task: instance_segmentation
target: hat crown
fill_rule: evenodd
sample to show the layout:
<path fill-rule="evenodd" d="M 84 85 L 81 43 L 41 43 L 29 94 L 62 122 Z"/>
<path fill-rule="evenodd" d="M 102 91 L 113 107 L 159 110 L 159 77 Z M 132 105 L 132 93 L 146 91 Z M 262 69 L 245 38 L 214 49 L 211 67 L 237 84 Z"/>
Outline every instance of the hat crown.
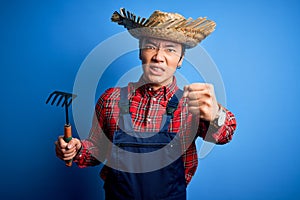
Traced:
<path fill-rule="evenodd" d="M 164 12 L 157 10 L 153 12 L 149 18 L 149 21 L 155 21 L 163 23 L 164 22 L 171 20 L 184 20 L 185 18 L 181 15 L 177 13 L 170 13 Z"/>
<path fill-rule="evenodd" d="M 139 39 L 143 37 L 151 37 L 168 40 L 183 44 L 188 48 L 193 48 L 210 34 L 214 31 L 216 25 L 214 21 L 209 20 L 205 18 L 200 17 L 194 20 L 191 18 L 187 19 L 178 13 L 164 12 L 158 10 L 154 11 L 148 19 L 144 18 L 138 17 L 132 13 L 127 11 L 122 7 L 119 14 L 116 10 L 111 17 L 112 21 L 124 26 L 129 32 L 132 36 Z"/>

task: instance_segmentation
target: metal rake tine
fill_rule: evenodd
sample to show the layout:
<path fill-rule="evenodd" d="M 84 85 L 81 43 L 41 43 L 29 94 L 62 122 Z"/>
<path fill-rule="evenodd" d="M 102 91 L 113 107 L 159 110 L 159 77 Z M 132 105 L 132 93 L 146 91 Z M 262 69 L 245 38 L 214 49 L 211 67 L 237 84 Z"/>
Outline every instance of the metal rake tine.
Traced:
<path fill-rule="evenodd" d="M 69 95 L 65 95 L 65 99 L 62 105 L 62 107 L 66 105 L 68 108 L 70 103 L 68 102 L 71 96 Z M 72 98 L 71 99 L 72 101 Z"/>
<path fill-rule="evenodd" d="M 70 126 L 68 112 L 68 108 L 71 104 L 72 100 L 77 97 L 77 95 L 70 93 L 63 92 L 59 91 L 53 91 L 49 96 L 46 101 L 46 105 L 52 99 L 51 105 L 54 105 L 52 104 L 56 103 L 56 106 L 60 106 L 59 105 L 62 101 L 63 99 L 62 107 L 65 107 L 65 111 L 66 123 L 65 127 L 68 126 L 68 127 Z M 60 98 L 57 100 L 58 96 Z"/>
<path fill-rule="evenodd" d="M 56 92 L 52 92 L 49 96 L 46 101 L 46 104 L 48 104 L 50 100 L 55 93 Z"/>
<path fill-rule="evenodd" d="M 73 99 L 74 99 L 78 96 L 76 94 L 72 94 L 71 98 L 67 106 L 70 106 L 71 102 L 72 104 Z"/>
<path fill-rule="evenodd" d="M 56 101 L 56 100 L 60 95 L 61 94 L 57 94 L 55 91 L 54 93 L 55 95 L 51 103 L 52 106 Z"/>
<path fill-rule="evenodd" d="M 69 94 L 67 95 L 66 96 L 67 100 L 63 103 L 63 105 L 67 105 L 68 108 L 71 104 L 73 100 L 74 99 L 78 96 L 74 94 Z"/>
<path fill-rule="evenodd" d="M 73 98 L 71 98 L 67 104 L 67 108 L 68 107 L 71 105 Z"/>
<path fill-rule="evenodd" d="M 60 106 L 59 105 L 62 100 L 63 99 L 66 97 L 63 95 L 61 95 L 57 102 L 56 106 Z M 62 103 L 62 108 L 64 104 L 65 103 Z M 66 101 L 64 101 L 64 102 L 65 102 Z"/>
<path fill-rule="evenodd" d="M 78 96 L 75 94 L 69 93 L 57 91 L 55 91 L 51 93 L 46 101 L 46 104 L 48 104 L 52 98 L 51 105 L 54 105 L 56 102 L 56 106 L 59 106 L 63 100 L 62 106 L 61 104 L 62 107 L 66 105 L 68 107 L 69 107 L 72 101 L 72 99 L 76 98 Z M 71 99 L 71 100 L 68 99 L 72 98 Z"/>

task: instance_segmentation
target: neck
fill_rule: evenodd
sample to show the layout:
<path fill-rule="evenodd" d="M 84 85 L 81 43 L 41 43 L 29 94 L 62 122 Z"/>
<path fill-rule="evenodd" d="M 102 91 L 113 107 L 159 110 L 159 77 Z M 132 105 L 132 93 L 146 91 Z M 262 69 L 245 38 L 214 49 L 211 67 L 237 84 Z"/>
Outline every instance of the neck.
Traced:
<path fill-rule="evenodd" d="M 162 87 L 170 85 L 173 81 L 173 78 L 163 84 L 161 84 L 153 83 L 147 80 L 146 79 L 143 75 L 142 77 L 142 84 L 149 84 L 154 91 L 155 91 L 161 88 Z"/>

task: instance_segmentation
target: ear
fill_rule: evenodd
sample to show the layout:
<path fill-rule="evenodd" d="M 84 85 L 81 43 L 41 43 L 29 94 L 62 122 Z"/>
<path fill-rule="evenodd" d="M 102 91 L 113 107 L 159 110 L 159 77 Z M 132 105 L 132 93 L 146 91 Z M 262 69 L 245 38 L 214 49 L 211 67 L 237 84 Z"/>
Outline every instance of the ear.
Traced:
<path fill-rule="evenodd" d="M 141 57 L 142 52 L 141 54 L 141 49 L 139 49 L 139 59 L 142 60 L 142 55 Z"/>
<path fill-rule="evenodd" d="M 180 58 L 180 60 L 178 62 L 177 66 L 180 67 L 181 66 L 184 59 L 184 55 L 183 54 Z"/>

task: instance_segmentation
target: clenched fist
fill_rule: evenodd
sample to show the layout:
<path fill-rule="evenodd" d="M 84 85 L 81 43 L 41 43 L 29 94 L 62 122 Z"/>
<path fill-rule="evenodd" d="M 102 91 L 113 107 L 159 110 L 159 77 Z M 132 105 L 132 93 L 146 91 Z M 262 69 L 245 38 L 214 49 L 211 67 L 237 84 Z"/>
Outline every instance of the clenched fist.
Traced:
<path fill-rule="evenodd" d="M 213 85 L 212 84 L 202 83 L 195 83 L 188 85 L 184 86 L 184 91 L 183 96 L 187 98 L 188 98 L 188 106 L 189 110 L 193 115 L 197 115 L 202 119 L 208 121 L 213 121 L 216 117 L 219 107 L 215 94 Z"/>
<path fill-rule="evenodd" d="M 71 160 L 75 157 L 77 153 L 80 149 L 81 148 L 81 144 L 80 140 L 76 138 L 72 138 L 72 140 L 71 140 L 67 143 L 64 141 L 63 136 L 59 136 L 57 141 L 55 143 L 56 149 L 55 147 L 56 152 L 56 156 L 62 160 L 66 161 Z"/>

